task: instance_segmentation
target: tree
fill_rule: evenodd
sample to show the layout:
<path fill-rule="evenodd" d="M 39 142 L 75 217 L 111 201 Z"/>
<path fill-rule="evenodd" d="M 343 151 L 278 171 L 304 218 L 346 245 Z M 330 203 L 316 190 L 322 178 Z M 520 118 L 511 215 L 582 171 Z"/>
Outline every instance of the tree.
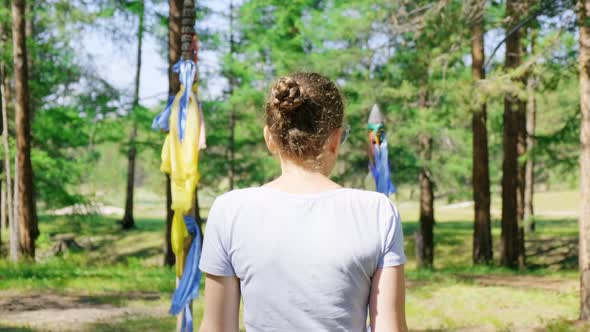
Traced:
<path fill-rule="evenodd" d="M 1 217 L 0 218 L 0 229 L 8 229 L 7 224 L 11 224 L 12 219 L 9 210 L 12 206 L 12 201 L 8 205 L 6 193 L 7 187 L 7 183 L 6 179 L 1 179 L 2 190 L 0 200 Z M 7 112 L 7 97 L 4 90 L 7 82 L 6 75 L 6 69 L 4 63 L 4 54 L 0 54 L 0 104 L 3 118 L 2 119 L 2 123 L 3 135 L 4 133 L 4 129 L 7 125 L 7 121 L 4 120 L 4 116 Z M 8 30 L 7 23 L 3 19 L 0 23 L 0 49 L 5 50 L 5 41 L 8 40 L 7 34 Z M 0 10 L 3 14 L 7 13 L 9 9 L 4 7 L 7 3 L 4 1 L 0 3 Z M 3 161 L 2 171 L 10 178 L 9 171 L 4 172 L 5 166 L 6 166 Z M 6 148 L 5 152 L 9 154 L 7 159 L 4 155 L 4 161 L 10 161 L 9 151 Z M 8 15 L 3 15 L 4 17 L 8 17 Z M 1 238 L 0 240 L 0 247 L 1 245 Z"/>
<path fill-rule="evenodd" d="M 34 200 L 33 172 L 31 161 L 31 111 L 29 107 L 29 89 L 27 67 L 27 54 L 25 29 L 26 21 L 24 0 L 12 0 L 12 18 L 13 52 L 15 88 L 16 132 L 17 144 L 18 176 L 18 193 L 16 198 L 18 205 L 19 235 L 19 250 L 24 257 L 35 260 L 35 241 L 38 235 L 36 208 Z"/>
<path fill-rule="evenodd" d="M 177 63 L 180 58 L 181 46 L 181 16 L 182 0 L 169 0 L 168 36 L 168 60 L 169 66 L 168 70 L 169 90 L 169 96 L 175 96 L 180 88 L 180 82 L 177 74 L 174 72 L 172 67 Z M 173 216 L 173 212 L 171 208 L 172 201 L 170 176 L 166 174 L 166 229 L 165 236 L 164 259 L 164 265 L 172 267 L 175 263 L 175 258 L 171 244 L 171 229 Z"/>
<path fill-rule="evenodd" d="M 503 147 L 502 182 L 502 207 L 501 260 L 502 266 L 513 267 L 524 266 L 524 254 L 522 250 L 523 236 L 520 229 L 523 225 L 519 222 L 518 207 L 518 195 L 519 167 L 518 163 L 519 127 L 524 110 L 522 102 L 515 93 L 507 93 L 504 99 L 503 130 Z M 516 31 L 506 36 L 506 55 L 505 66 L 507 70 L 513 70 L 520 65 L 522 52 L 520 31 Z M 518 1 L 508 0 L 506 4 L 507 30 L 509 32 L 518 22 L 520 11 Z"/>
<path fill-rule="evenodd" d="M 576 7 L 579 27 L 579 72 L 581 119 L 580 146 L 580 176 L 581 206 L 579 222 L 579 258 L 580 280 L 580 319 L 588 321 L 590 318 L 590 1 L 586 0 L 579 0 Z"/>
<path fill-rule="evenodd" d="M 489 164 L 486 103 L 483 101 L 476 104 L 472 117 L 473 151 L 472 181 L 475 217 L 473 247 L 473 260 L 474 264 L 491 263 L 493 256 L 492 245 L 490 207 L 491 202 L 489 169 Z M 485 78 L 484 63 L 484 21 L 485 1 L 477 0 L 469 3 L 470 7 L 471 41 L 472 67 L 472 78 L 476 82 Z"/>
<path fill-rule="evenodd" d="M 535 90 L 537 86 L 537 78 L 532 67 L 527 74 L 527 93 L 526 116 L 526 148 L 527 154 L 525 170 L 524 210 L 524 221 L 529 232 L 534 232 L 535 228 L 534 215 L 534 206 L 533 202 L 534 192 L 534 141 L 536 122 L 536 103 Z M 534 55 L 537 32 L 536 28 L 530 28 L 530 53 Z"/>
<path fill-rule="evenodd" d="M 425 163 L 419 176 L 420 196 L 420 210 L 419 221 L 420 225 L 419 229 L 416 233 L 416 258 L 418 267 L 433 267 L 434 253 L 434 237 L 433 230 L 435 221 L 434 218 L 434 195 L 433 190 L 434 184 L 431 172 L 430 171 L 428 165 L 432 158 L 432 138 L 425 134 L 421 134 L 419 138 L 420 142 L 420 146 L 421 160 Z"/>
<path fill-rule="evenodd" d="M 135 113 L 138 112 L 139 106 L 139 95 L 142 49 L 142 45 L 144 28 L 145 5 L 143 0 L 139 0 L 137 9 L 139 20 L 137 34 L 137 49 L 136 72 L 134 88 L 134 94 L 132 108 L 130 115 L 132 119 L 132 128 L 129 138 L 128 167 L 126 193 L 125 210 L 121 225 L 123 229 L 130 229 L 135 227 L 134 214 L 133 216 L 134 195 L 135 167 L 137 150 L 136 141 L 138 128 L 137 127 L 137 121 L 135 118 Z"/>
<path fill-rule="evenodd" d="M 11 163 L 9 142 L 8 135 L 8 96 L 7 92 L 8 84 L 7 72 L 6 67 L 2 61 L 0 61 L 0 88 L 2 127 L 2 137 L 4 153 L 3 167 L 5 178 L 2 182 L 3 183 L 2 192 L 2 224 L 0 227 L 4 227 L 6 219 L 10 228 L 10 233 L 9 237 L 10 245 L 10 255 L 12 260 L 17 260 L 18 254 L 18 233 L 16 232 L 17 228 L 14 223 L 13 204 L 13 194 L 11 176 Z M 0 35 L 0 48 L 3 48 L 3 42 L 1 42 L 3 39 L 3 33 Z"/>
<path fill-rule="evenodd" d="M 8 77 L 7 61 L 4 59 L 11 57 L 6 54 L 1 54 L 2 58 L 0 62 L 0 95 L 2 99 L 1 107 L 2 115 L 2 134 L 4 154 L 4 159 L 6 202 L 2 207 L 6 211 L 9 229 L 9 247 L 10 257 L 12 261 L 18 261 L 18 250 L 19 245 L 18 226 L 16 223 L 13 200 L 16 200 L 14 188 L 11 179 L 11 162 L 8 132 L 8 102 L 11 98 L 10 93 L 10 85 Z M 1 22 L 0 49 L 5 50 L 9 49 L 7 42 L 9 40 L 10 28 L 10 24 L 9 19 Z M 7 14 L 3 16 L 8 18 L 10 9 L 9 1 L 5 0 L 0 8 Z"/>

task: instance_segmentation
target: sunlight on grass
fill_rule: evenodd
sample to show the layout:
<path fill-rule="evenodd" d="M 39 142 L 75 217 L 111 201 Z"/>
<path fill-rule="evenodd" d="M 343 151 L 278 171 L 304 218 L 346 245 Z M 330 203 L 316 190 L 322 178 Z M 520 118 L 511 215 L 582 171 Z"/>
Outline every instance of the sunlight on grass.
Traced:
<path fill-rule="evenodd" d="M 411 289 L 408 293 L 407 304 L 408 324 L 414 329 L 440 328 L 445 329 L 474 326 L 492 326 L 497 329 L 538 325 L 542 326 L 544 321 L 552 318 L 565 317 L 575 320 L 577 313 L 577 293 L 570 293 L 564 294 L 546 291 L 517 289 L 510 287 L 487 287 L 459 284 L 436 284 Z"/>

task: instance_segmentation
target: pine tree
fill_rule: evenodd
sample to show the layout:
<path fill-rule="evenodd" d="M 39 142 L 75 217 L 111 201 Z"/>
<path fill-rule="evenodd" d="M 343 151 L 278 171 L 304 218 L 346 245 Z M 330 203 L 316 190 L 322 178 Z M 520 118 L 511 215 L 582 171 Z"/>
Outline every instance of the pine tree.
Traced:
<path fill-rule="evenodd" d="M 137 127 L 136 113 L 139 107 L 139 98 L 140 78 L 142 59 L 142 47 L 144 28 L 145 5 L 143 0 L 139 0 L 137 8 L 139 19 L 137 34 L 136 73 L 135 72 L 134 92 L 132 108 L 130 115 L 132 122 L 132 127 L 129 138 L 128 163 L 127 181 L 126 192 L 125 210 L 121 225 L 123 229 L 130 229 L 135 227 L 134 215 L 133 211 L 134 201 L 135 168 L 137 151 L 136 141 L 138 128 Z"/>
<path fill-rule="evenodd" d="M 181 16 L 182 0 L 169 0 L 168 35 L 168 76 L 169 88 L 168 92 L 169 96 L 175 96 L 178 92 L 180 88 L 180 83 L 178 75 L 173 70 L 173 66 L 177 63 L 180 58 L 181 46 Z M 174 266 L 175 262 L 175 258 L 171 244 L 171 229 L 173 216 L 173 212 L 171 208 L 172 201 L 171 186 L 171 181 L 169 175 L 166 175 L 166 227 L 164 253 L 164 265 L 169 266 Z"/>
<path fill-rule="evenodd" d="M 504 100 L 503 158 L 502 175 L 502 233 L 501 262 L 503 266 L 512 267 L 524 266 L 524 254 L 521 250 L 522 236 L 519 227 L 518 200 L 519 194 L 518 188 L 519 178 L 518 151 L 521 117 L 524 111 L 523 103 L 515 93 L 507 93 Z M 506 59 L 505 66 L 507 70 L 515 69 L 520 65 L 522 52 L 520 31 L 515 31 L 506 37 Z M 507 31 L 518 24 L 521 10 L 518 1 L 508 0 L 506 3 Z"/>
<path fill-rule="evenodd" d="M 34 260 L 35 254 L 35 241 L 39 234 L 37 226 L 37 217 L 34 199 L 33 173 L 31 161 L 31 113 L 29 101 L 28 64 L 25 29 L 26 23 L 25 0 L 12 0 L 12 25 L 15 92 L 17 154 L 18 166 L 16 170 L 18 174 L 18 191 L 16 199 L 18 204 L 17 214 L 19 223 L 19 250 L 23 257 Z"/>
<path fill-rule="evenodd" d="M 474 264 L 491 263 L 493 257 L 491 229 L 490 207 L 491 201 L 489 171 L 489 162 L 487 124 L 487 110 L 485 100 L 476 106 L 472 116 L 473 148 L 473 158 L 472 177 L 475 217 L 473 247 L 473 260 Z M 472 77 L 476 83 L 485 78 L 484 63 L 484 23 L 485 1 L 481 0 L 470 1 L 469 19 L 471 26 Z"/>

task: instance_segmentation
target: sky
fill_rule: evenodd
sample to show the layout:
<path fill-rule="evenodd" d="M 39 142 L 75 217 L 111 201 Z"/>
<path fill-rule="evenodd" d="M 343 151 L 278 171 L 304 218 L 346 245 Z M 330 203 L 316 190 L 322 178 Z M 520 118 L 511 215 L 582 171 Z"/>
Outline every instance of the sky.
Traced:
<path fill-rule="evenodd" d="M 136 57 L 137 43 L 135 39 L 128 41 L 114 41 L 112 37 L 99 30 L 91 30 L 85 33 L 83 47 L 90 57 L 100 77 L 104 79 L 118 89 L 124 91 L 133 91 Z M 158 105 L 167 98 L 168 84 L 167 72 L 168 66 L 167 55 L 154 34 L 148 31 L 144 36 L 142 47 L 142 67 L 140 77 L 140 102 L 147 107 L 153 107 Z M 201 50 L 199 58 L 199 69 L 202 73 L 219 72 L 220 63 L 218 54 L 205 50 Z M 225 84 L 224 80 L 220 77 L 216 79 L 208 79 L 208 86 L 201 90 L 205 98 L 216 98 L 222 94 Z M 225 31 L 228 21 L 220 15 L 213 15 L 206 20 L 198 23 L 200 28 L 206 28 L 218 31 Z M 210 8 L 216 12 L 225 12 L 229 10 L 229 0 L 210 0 L 203 2 Z M 168 13 L 167 2 L 150 8 L 148 12 L 156 10 L 161 13 Z"/>

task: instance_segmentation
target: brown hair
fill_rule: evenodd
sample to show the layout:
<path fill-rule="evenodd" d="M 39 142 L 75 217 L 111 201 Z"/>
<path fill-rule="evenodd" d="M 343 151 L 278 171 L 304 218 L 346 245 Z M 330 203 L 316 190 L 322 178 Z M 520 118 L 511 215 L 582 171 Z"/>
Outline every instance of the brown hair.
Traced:
<path fill-rule="evenodd" d="M 280 78 L 272 87 L 265 107 L 266 115 L 266 123 L 274 140 L 278 143 L 279 148 L 287 157 L 300 161 L 305 161 L 319 157 L 327 140 L 334 130 L 341 127 L 343 123 L 343 117 L 344 105 L 342 96 L 336 84 L 320 74 L 302 72 Z"/>

